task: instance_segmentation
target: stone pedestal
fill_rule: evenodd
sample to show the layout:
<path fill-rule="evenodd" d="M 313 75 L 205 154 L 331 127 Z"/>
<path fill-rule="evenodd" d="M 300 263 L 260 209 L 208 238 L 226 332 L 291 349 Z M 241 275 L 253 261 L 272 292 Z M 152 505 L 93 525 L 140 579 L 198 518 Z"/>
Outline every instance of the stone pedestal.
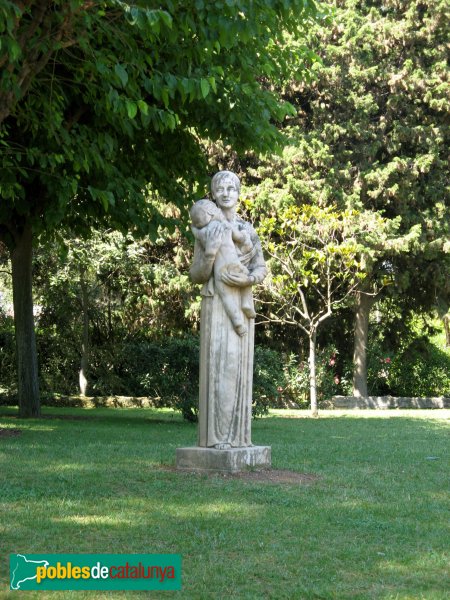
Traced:
<path fill-rule="evenodd" d="M 181 470 L 203 472 L 214 472 L 235 473 L 253 468 L 262 469 L 267 469 L 271 467 L 271 446 L 253 446 L 249 447 L 232 448 L 220 450 L 214 448 L 200 447 L 176 448 L 176 465 L 177 469 Z"/>

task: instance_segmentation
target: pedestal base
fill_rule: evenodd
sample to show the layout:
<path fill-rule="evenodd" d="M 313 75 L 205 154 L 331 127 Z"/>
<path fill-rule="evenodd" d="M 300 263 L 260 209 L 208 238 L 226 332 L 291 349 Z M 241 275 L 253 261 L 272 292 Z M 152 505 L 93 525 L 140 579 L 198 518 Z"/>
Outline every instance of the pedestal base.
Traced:
<path fill-rule="evenodd" d="M 252 447 L 232 448 L 220 450 L 215 448 L 199 447 L 176 448 L 176 469 L 189 471 L 218 472 L 234 473 L 254 468 L 266 469 L 271 467 L 271 446 L 250 446 Z"/>

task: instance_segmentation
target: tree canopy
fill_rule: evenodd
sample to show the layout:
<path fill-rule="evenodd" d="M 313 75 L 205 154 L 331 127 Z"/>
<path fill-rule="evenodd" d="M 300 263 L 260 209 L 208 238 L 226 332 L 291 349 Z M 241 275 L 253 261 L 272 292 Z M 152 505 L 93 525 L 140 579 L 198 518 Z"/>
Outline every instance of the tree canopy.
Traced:
<path fill-rule="evenodd" d="M 334 203 L 341 208 L 365 209 L 382 212 L 387 219 L 400 218 L 400 233 L 405 234 L 415 226 L 418 234 L 415 246 L 410 248 L 410 262 L 426 260 L 429 268 L 422 261 L 422 284 L 425 288 L 430 279 L 441 283 L 445 274 L 443 257 L 448 250 L 449 224 L 448 186 L 446 158 L 449 141 L 448 116 L 448 85 L 446 71 L 448 32 L 448 4 L 441 0 L 403 2 L 388 0 L 379 5 L 367 0 L 344 0 L 328 4 L 333 10 L 331 26 L 318 24 L 310 29 L 307 41 L 321 59 L 313 65 L 316 78 L 311 82 L 291 80 L 285 87 L 285 97 L 297 107 L 297 115 L 287 120 L 289 124 L 284 130 L 289 139 L 281 157 L 273 157 L 250 170 L 250 175 L 261 183 L 251 194 L 260 196 L 259 206 L 282 197 L 284 203 L 325 205 Z M 419 275 L 410 263 L 411 269 L 397 269 L 397 282 L 403 291 L 410 285 L 418 296 Z M 439 262 L 431 262 L 438 254 Z"/>
<path fill-rule="evenodd" d="M 281 121 L 293 108 L 279 99 L 272 86 L 297 64 L 298 71 L 305 67 L 301 48 L 294 52 L 281 43 L 286 30 L 293 32 L 314 13 L 314 2 L 260 0 L 250 3 L 233 0 L 214 2 L 124 2 L 113 0 L 103 2 L 32 0 L 23 3 L 7 2 L 2 5 L 2 76 L 0 82 L 1 127 L 0 136 L 2 162 L 0 224 L 2 236 L 9 242 L 8 229 L 29 218 L 36 229 L 49 229 L 65 219 L 82 229 L 103 218 L 116 227 L 155 228 L 155 207 L 145 201 L 149 189 L 181 203 L 186 200 L 188 184 L 206 178 L 201 139 L 222 139 L 239 150 L 250 147 L 259 150 L 271 149 L 279 136 L 274 122 Z"/>

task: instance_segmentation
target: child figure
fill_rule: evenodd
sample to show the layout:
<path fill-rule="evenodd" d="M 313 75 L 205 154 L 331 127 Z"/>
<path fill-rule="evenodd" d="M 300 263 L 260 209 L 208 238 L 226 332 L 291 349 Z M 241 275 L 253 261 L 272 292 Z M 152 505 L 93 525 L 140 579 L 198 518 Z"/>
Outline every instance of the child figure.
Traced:
<path fill-rule="evenodd" d="M 239 260 L 234 242 L 238 243 L 241 253 L 246 254 L 254 248 L 249 235 L 245 230 L 234 230 L 226 220 L 221 211 L 212 201 L 204 199 L 196 202 L 190 211 L 192 222 L 192 230 L 195 237 L 204 246 L 209 225 L 214 221 L 220 221 L 226 225 L 221 244 L 216 254 L 214 264 L 214 282 L 226 312 L 230 319 L 237 334 L 243 337 L 247 332 L 247 328 L 244 323 L 243 314 L 249 318 L 255 318 L 256 314 L 254 310 L 252 291 L 252 286 L 241 288 L 229 285 L 223 282 L 221 276 L 224 272 L 232 274 L 243 274 L 248 275 L 249 271 Z"/>

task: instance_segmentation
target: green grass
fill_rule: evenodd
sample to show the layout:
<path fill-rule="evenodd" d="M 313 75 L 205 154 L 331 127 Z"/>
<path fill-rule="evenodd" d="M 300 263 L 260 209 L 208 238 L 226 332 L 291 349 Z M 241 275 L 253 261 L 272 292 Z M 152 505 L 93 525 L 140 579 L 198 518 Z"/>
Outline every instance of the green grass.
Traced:
<path fill-rule="evenodd" d="M 310 419 L 304 411 L 273 411 L 270 417 L 254 422 L 253 443 L 272 445 L 273 467 L 318 475 L 320 479 L 309 485 L 274 484 L 179 473 L 159 468 L 163 465 L 174 465 L 175 447 L 195 444 L 197 429 L 169 411 L 146 409 L 44 409 L 44 414 L 86 416 L 86 420 L 50 419 L 24 421 L 12 417 L 16 410 L 0 407 L 0 427 L 21 428 L 19 437 L 0 437 L 0 597 L 8 598 L 67 599 L 101 598 L 258 599 L 448 599 L 449 494 L 448 479 L 448 411 L 324 411 L 320 419 Z M 9 552 L 39 553 L 181 553 L 183 562 L 183 588 L 181 592 L 9 592 Z"/>

